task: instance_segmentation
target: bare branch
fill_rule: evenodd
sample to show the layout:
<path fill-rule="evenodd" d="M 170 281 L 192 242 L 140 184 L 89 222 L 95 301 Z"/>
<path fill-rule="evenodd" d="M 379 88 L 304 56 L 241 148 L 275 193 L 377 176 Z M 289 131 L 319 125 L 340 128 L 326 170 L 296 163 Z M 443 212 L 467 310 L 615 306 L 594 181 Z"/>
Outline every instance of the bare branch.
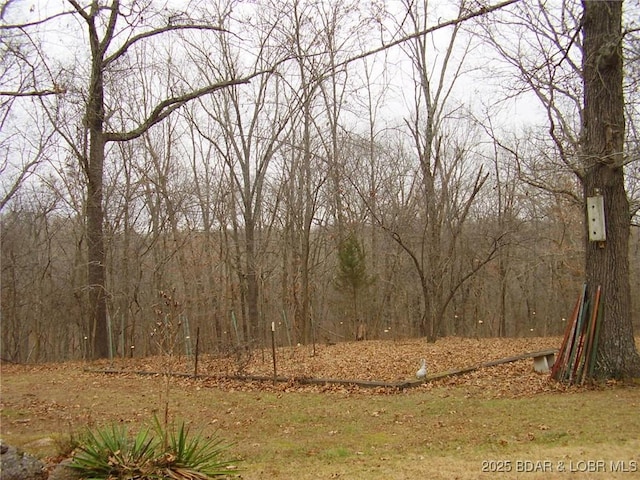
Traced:
<path fill-rule="evenodd" d="M 132 37 L 128 40 L 116 51 L 105 59 L 104 63 L 105 67 L 112 63 L 126 53 L 129 48 L 138 41 L 155 36 L 168 32 L 177 30 L 181 31 L 186 30 L 209 30 L 224 33 L 228 31 L 222 28 L 204 24 L 186 25 L 176 24 L 178 25 L 169 24 L 167 26 L 141 33 Z"/>
<path fill-rule="evenodd" d="M 114 33 L 119 13 L 119 0 L 114 0 L 110 8 L 109 21 L 105 32 L 103 36 L 103 39 L 99 46 L 101 52 L 106 52 L 107 49 L 114 36 Z"/>
<path fill-rule="evenodd" d="M 0 211 L 2 211 L 6 205 L 19 190 L 26 179 L 34 173 L 36 168 L 43 160 L 45 154 L 45 150 L 50 143 L 53 137 L 54 132 L 50 132 L 46 137 L 42 138 L 36 152 L 34 152 L 32 159 L 21 166 L 17 177 L 13 180 L 11 185 L 8 190 L 0 200 Z"/>
<path fill-rule="evenodd" d="M 446 21 L 398 39 L 394 41 L 363 53 L 349 58 L 346 60 L 335 65 L 335 68 L 343 67 L 350 63 L 384 51 L 404 43 L 414 38 L 418 38 L 446 27 L 457 25 L 464 22 L 487 14 L 493 12 L 520 1 L 521 0 L 507 0 L 492 6 L 483 7 L 454 19 Z"/>
<path fill-rule="evenodd" d="M 53 89 L 39 90 L 29 91 L 25 92 L 7 91 L 0 91 L 0 96 L 15 97 L 41 97 L 51 95 L 57 95 L 64 94 L 65 90 L 55 85 Z"/>
<path fill-rule="evenodd" d="M 65 11 L 50 16 L 46 18 L 37 21 L 24 23 L 14 24 L 6 24 L 0 25 L 0 31 L 5 30 L 20 29 L 24 29 L 32 27 L 41 25 L 48 22 L 53 19 L 68 15 L 72 15 L 76 12 L 70 11 Z M 2 13 L 4 14 L 4 8 Z"/>
<path fill-rule="evenodd" d="M 256 72 L 248 76 L 238 79 L 220 82 L 188 93 L 180 96 L 170 98 L 161 102 L 154 108 L 149 116 L 136 128 L 127 132 L 111 132 L 105 133 L 105 141 L 112 141 L 119 142 L 131 140 L 140 137 L 153 126 L 165 119 L 173 112 L 192 100 L 214 92 L 223 89 L 236 85 L 245 84 L 249 83 L 252 79 L 263 74 L 269 73 L 273 70 Z"/>
<path fill-rule="evenodd" d="M 21 169 L 20 173 L 11 186 L 9 190 L 0 200 L 0 211 L 2 211 L 6 205 L 17 192 L 20 188 L 25 179 L 30 176 L 33 172 L 33 168 L 40 163 L 41 159 L 37 157 L 28 163 Z"/>
<path fill-rule="evenodd" d="M 91 20 L 91 16 L 84 11 L 83 7 L 82 7 L 78 4 L 76 0 L 68 0 L 69 2 L 79 14 L 83 17 L 85 21 L 89 21 Z"/>
<path fill-rule="evenodd" d="M 640 32 L 640 27 L 634 27 L 636 28 L 631 28 L 624 30 L 623 34 L 622 32 L 622 37 L 626 36 L 626 35 L 635 33 Z"/>
<path fill-rule="evenodd" d="M 4 4 L 0 10 L 0 20 L 3 19 L 7 9 L 14 0 L 7 0 Z"/>

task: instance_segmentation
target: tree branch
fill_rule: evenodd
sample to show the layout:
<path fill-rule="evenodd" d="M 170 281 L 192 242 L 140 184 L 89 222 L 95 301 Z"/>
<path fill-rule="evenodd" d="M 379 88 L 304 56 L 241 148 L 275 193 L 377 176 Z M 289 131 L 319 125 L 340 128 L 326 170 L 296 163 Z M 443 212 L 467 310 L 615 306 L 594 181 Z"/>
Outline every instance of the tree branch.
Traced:
<path fill-rule="evenodd" d="M 492 6 L 482 7 L 477 10 L 451 20 L 446 21 L 398 39 L 394 41 L 350 58 L 335 65 L 333 69 L 344 66 L 353 62 L 381 52 L 403 43 L 409 40 L 420 37 L 446 27 L 457 25 L 474 18 L 493 12 L 520 1 L 521 0 L 507 0 Z"/>
<path fill-rule="evenodd" d="M 39 97 L 51 95 L 58 95 L 66 93 L 66 89 L 56 86 L 52 89 L 40 90 L 28 91 L 24 92 L 6 91 L 0 91 L 0 96 L 17 97 Z"/>
<path fill-rule="evenodd" d="M 180 96 L 174 97 L 164 100 L 154 107 L 150 115 L 136 128 L 127 132 L 109 132 L 105 133 L 105 141 L 110 141 L 121 142 L 131 140 L 139 137 L 149 130 L 153 126 L 165 119 L 173 112 L 190 101 L 203 96 L 231 86 L 249 83 L 253 78 L 272 71 L 272 70 L 256 72 L 246 77 L 238 79 L 220 82 L 188 93 Z"/>
<path fill-rule="evenodd" d="M 200 24 L 192 25 L 175 25 L 169 24 L 167 26 L 141 33 L 132 37 L 128 40 L 116 51 L 105 59 L 104 64 L 105 67 L 112 63 L 126 53 L 129 48 L 138 41 L 171 31 L 192 29 L 197 30 L 208 30 L 226 33 L 227 30 L 209 25 Z"/>
<path fill-rule="evenodd" d="M 79 13 L 82 16 L 85 21 L 91 21 L 91 16 L 85 12 L 84 8 L 78 4 L 76 0 L 67 0 L 74 8 L 78 14 Z"/>
<path fill-rule="evenodd" d="M 110 10 L 108 25 L 102 40 L 99 45 L 100 51 L 105 53 L 107 49 L 114 36 L 114 33 L 119 13 L 119 0 L 113 0 Z"/>
<path fill-rule="evenodd" d="M 33 168 L 41 162 L 41 159 L 37 157 L 37 158 L 31 161 L 21 169 L 20 173 L 15 181 L 14 181 L 9 190 L 0 200 L 0 211 L 2 211 L 6 205 L 17 192 L 25 179 L 29 177 L 33 172 Z"/>
<path fill-rule="evenodd" d="M 32 22 L 16 24 L 8 24 L 0 25 L 0 31 L 4 30 L 19 29 L 23 29 L 27 28 L 41 25 L 50 21 L 56 18 L 67 15 L 76 13 L 72 11 L 64 11 L 43 19 Z"/>

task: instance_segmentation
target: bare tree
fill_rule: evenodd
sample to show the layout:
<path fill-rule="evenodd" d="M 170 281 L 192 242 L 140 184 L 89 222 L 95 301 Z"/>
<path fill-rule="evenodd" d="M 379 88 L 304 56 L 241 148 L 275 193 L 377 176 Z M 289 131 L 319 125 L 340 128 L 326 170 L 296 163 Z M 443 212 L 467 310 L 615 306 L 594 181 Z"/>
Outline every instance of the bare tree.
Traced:
<path fill-rule="evenodd" d="M 230 189 L 239 214 L 232 212 L 231 217 L 236 235 L 238 277 L 242 286 L 242 304 L 246 338 L 252 341 L 260 338 L 260 304 L 261 264 L 260 256 L 263 213 L 266 184 L 271 163 L 282 144 L 282 134 L 292 117 L 294 107 L 282 102 L 281 92 L 285 85 L 281 78 L 273 72 L 261 76 L 256 84 L 244 89 L 238 85 L 228 88 L 210 102 L 204 101 L 200 104 L 207 119 L 205 123 L 216 126 L 214 132 L 198 128 L 199 134 L 209 141 L 225 164 L 231 182 Z M 222 57 L 220 63 L 206 57 L 206 52 L 199 52 L 205 60 L 199 66 L 207 79 L 221 70 L 223 75 L 235 77 L 241 66 L 237 50 L 232 42 L 227 41 L 222 44 Z M 268 43 L 271 27 L 264 17 L 254 31 L 268 36 L 256 38 L 262 51 L 256 61 L 263 65 L 273 65 L 279 62 L 277 50 L 269 50 L 263 47 Z"/>
<path fill-rule="evenodd" d="M 232 313 L 239 315 L 237 342 L 259 340 L 267 320 L 291 320 L 293 341 L 309 342 L 318 326 L 326 338 L 339 338 L 355 320 L 335 287 L 340 239 L 353 231 L 367 256 L 355 255 L 375 282 L 353 283 L 354 316 L 368 323 L 370 335 L 420 334 L 432 339 L 444 334 L 526 333 L 532 318 L 550 311 L 571 277 L 560 258 L 576 246 L 562 239 L 577 221 L 565 198 L 545 194 L 529 186 L 548 183 L 576 204 L 582 199 L 572 172 L 581 170 L 579 119 L 556 115 L 581 105 L 581 93 L 572 68 L 581 69 L 576 53 L 535 57 L 519 73 L 536 79 L 541 97 L 555 99 L 553 136 L 535 131 L 531 142 L 510 143 L 493 130 L 494 150 L 489 156 L 479 144 L 480 130 L 456 99 L 456 89 L 470 63 L 462 23 L 517 2 L 511 0 L 491 6 L 473 2 L 446 6 L 448 21 L 433 15 L 434 2 L 404 2 L 402 14 L 384 17 L 383 4 L 373 5 L 372 17 L 359 2 L 260 2 L 260 16 L 248 3 L 230 13 L 231 4 L 200 3 L 188 16 L 180 12 L 153 10 L 155 2 L 70 0 L 66 9 L 46 20 L 53 28 L 61 18 L 84 31 L 89 42 L 59 62 L 37 47 L 40 20 L 6 28 L 35 46 L 18 63 L 37 82 L 25 82 L 19 95 L 2 97 L 44 109 L 49 125 L 38 119 L 34 148 L 55 128 L 65 143 L 48 164 L 57 180 L 38 175 L 37 191 L 17 191 L 2 222 L 11 247 L 3 250 L 3 301 L 16 332 L 9 345 L 25 359 L 30 349 L 23 340 L 31 328 L 42 340 L 38 358 L 49 358 L 78 344 L 78 331 L 109 342 L 100 316 L 108 311 L 116 333 L 120 322 L 120 350 L 130 343 L 142 354 L 154 351 L 141 318 L 157 301 L 158 290 L 177 288 L 182 314 L 194 318 L 215 341 L 234 333 Z M 35 311 L 16 301 L 16 294 L 40 272 L 43 279 L 28 297 L 54 308 L 59 298 L 74 314 L 68 342 Z M 29 250 L 18 242 L 30 217 L 14 216 L 14 203 L 24 200 L 38 206 L 32 213 L 40 230 L 29 234 L 38 253 L 38 265 L 5 260 Z M 414 89 L 404 88 L 411 112 L 387 109 L 385 83 L 406 66 L 409 58 Z M 573 30 L 556 38 L 550 29 L 542 36 L 564 48 L 582 44 Z M 549 82 L 541 65 L 556 57 L 562 61 Z M 56 198 L 57 211 L 48 214 L 42 191 Z M 492 262 L 507 238 L 511 243 L 498 262 Z M 380 34 L 381 47 L 369 49 L 374 36 Z M 565 98 L 547 89 L 558 85 L 564 90 Z M 70 254 L 57 263 L 54 257 L 63 249 Z M 95 357 L 107 351 L 95 341 Z M 87 252 L 85 225 L 93 241 Z M 536 19 L 520 14 L 522 26 Z M 513 183 L 516 172 L 529 183 Z M 56 275 L 69 280 L 63 285 L 53 282 Z M 567 25 L 581 17 L 565 14 Z M 249 84 L 252 72 L 266 71 Z M 388 31 L 377 32 L 376 26 L 393 25 Z M 29 62 L 48 68 L 31 71 Z M 72 215 L 61 223 L 58 211 Z M 479 331 L 479 318 L 491 329 Z M 559 289 L 550 296 L 551 280 Z M 25 167 L 34 157 L 23 155 Z M 84 224 L 85 205 L 91 215 Z M 508 16 L 498 27 L 508 27 Z"/>
<path fill-rule="evenodd" d="M 601 284 L 603 288 L 604 322 L 598 352 L 597 375 L 607 378 L 615 378 L 623 376 L 640 376 L 640 359 L 634 342 L 631 314 L 631 293 L 629 271 L 630 211 L 625 186 L 624 168 L 628 161 L 624 153 L 625 135 L 625 125 L 623 81 L 622 26 L 622 1 L 599 2 L 584 0 L 582 25 L 584 41 L 582 62 L 584 89 L 584 109 L 581 142 L 581 157 L 584 173 L 582 177 L 584 197 L 602 195 L 604 202 L 604 211 L 606 226 L 606 243 L 587 241 L 586 250 L 586 280 L 591 290 Z"/>
<path fill-rule="evenodd" d="M 311 338 L 312 316 L 311 286 L 313 265 L 312 234 L 313 223 L 319 209 L 326 208 L 339 242 L 343 232 L 345 220 L 344 189 L 344 164 L 347 153 L 344 143 L 342 117 L 347 101 L 349 77 L 346 66 L 336 67 L 354 46 L 354 39 L 361 35 L 362 25 L 357 24 L 358 3 L 329 1 L 317 3 L 296 2 L 291 13 L 290 32 L 283 31 L 285 38 L 291 38 L 292 61 L 297 71 L 294 75 L 299 77 L 292 85 L 293 98 L 289 101 L 298 107 L 299 119 L 291 124 L 290 138 L 292 166 L 290 182 L 294 185 L 290 214 L 292 220 L 294 276 L 298 285 L 294 286 L 294 317 L 305 342 Z"/>
<path fill-rule="evenodd" d="M 51 86 L 40 89 L 36 82 L 37 78 L 49 75 L 43 65 L 29 60 L 42 47 L 32 38 L 23 39 L 18 34 L 2 28 L 0 38 L 0 172 L 3 178 L 0 199 L 0 212 L 16 194 L 23 183 L 31 176 L 46 157 L 51 148 L 53 131 L 37 109 L 31 107 L 37 102 L 39 97 L 54 95 L 63 93 L 50 79 Z M 3 17 L 12 2 L 6 2 L 2 9 Z"/>
<path fill-rule="evenodd" d="M 632 216 L 625 186 L 625 170 L 633 159 L 624 155 L 625 125 L 623 84 L 622 25 L 622 2 L 583 1 L 581 6 L 576 2 L 567 1 L 559 5 L 520 3 L 517 9 L 493 26 L 485 24 L 488 39 L 504 59 L 514 68 L 520 91 L 511 93 L 532 92 L 544 108 L 548 130 L 545 137 L 551 141 L 554 149 L 549 149 L 544 137 L 537 140 L 543 147 L 527 157 L 504 141 L 499 144 L 518 162 L 522 179 L 531 185 L 570 198 L 585 209 L 587 196 L 602 195 L 604 199 L 607 234 L 607 244 L 586 241 L 585 272 L 590 289 L 603 285 L 603 301 L 607 311 L 600 351 L 600 375 L 608 377 L 637 372 L 640 362 L 633 341 L 629 276 L 629 225 Z M 519 42 L 504 42 L 499 35 L 518 36 Z M 564 172 L 572 172 L 578 182 L 567 182 Z"/>
<path fill-rule="evenodd" d="M 419 328 L 420 333 L 432 341 L 439 336 L 445 310 L 453 295 L 451 290 L 445 285 L 451 260 L 457 247 L 457 241 L 473 204 L 487 177 L 481 166 L 471 176 L 467 191 L 463 194 L 461 181 L 466 174 L 462 165 L 469 152 L 469 144 L 447 131 L 446 122 L 456 109 L 451 103 L 452 92 L 461 75 L 467 51 L 470 47 L 469 40 L 458 39 L 462 27 L 458 24 L 451 27 L 444 54 L 440 62 L 434 62 L 431 58 L 430 39 L 426 36 L 415 37 L 406 44 L 407 54 L 412 63 L 415 81 L 414 112 L 406 122 L 418 159 L 423 207 L 422 219 L 424 235 L 418 250 L 410 253 L 420 274 L 424 309 Z M 407 2 L 405 6 L 407 23 L 416 31 L 425 30 L 429 16 L 427 3 L 415 4 Z M 487 257 L 479 260 L 465 278 L 490 259 L 495 252 L 494 248 Z M 397 231 L 394 237 L 402 242 L 404 248 L 409 252 L 409 245 Z M 460 2 L 459 7 L 459 17 L 466 10 L 465 2 Z M 460 59 L 456 59 L 454 48 L 459 48 L 462 53 Z"/>
<path fill-rule="evenodd" d="M 319 190 L 326 176 L 324 172 L 325 168 L 318 153 L 318 113 L 317 109 L 319 85 L 318 81 L 324 61 L 324 45 L 314 20 L 321 5 L 296 1 L 285 20 L 279 23 L 279 33 L 283 39 L 283 47 L 291 51 L 291 68 L 296 70 L 299 80 L 291 85 L 287 95 L 289 104 L 298 105 L 286 134 L 286 142 L 283 146 L 282 161 L 281 194 L 284 220 L 283 275 L 283 303 L 292 314 L 293 335 L 302 342 L 309 343 L 314 341 L 311 310 L 312 248 L 311 230 L 318 207 Z"/>
<path fill-rule="evenodd" d="M 158 99 L 148 110 L 132 117 L 127 123 L 118 126 L 113 124 L 112 113 L 118 101 L 111 98 L 108 89 L 111 72 L 127 61 L 129 53 L 134 46 L 174 32 L 197 31 L 207 31 L 215 35 L 223 35 L 224 31 L 219 26 L 170 11 L 152 12 L 149 6 L 141 6 L 138 2 L 123 3 L 119 0 L 113 0 L 105 5 L 95 0 L 85 6 L 74 0 L 68 0 L 70 10 L 61 14 L 72 14 L 79 19 L 77 25 L 83 25 L 89 48 L 89 73 L 82 91 L 81 118 L 76 125 L 77 131 L 57 123 L 53 109 L 49 113 L 58 131 L 83 167 L 86 176 L 87 194 L 86 210 L 88 255 L 88 285 L 93 327 L 93 356 L 97 358 L 107 357 L 108 353 L 107 309 L 105 283 L 105 258 L 103 180 L 105 168 L 107 145 L 112 142 L 125 142 L 139 137 L 187 103 L 195 99 L 238 84 L 247 83 L 256 73 L 241 77 L 227 78 L 217 78 L 211 83 L 196 88 L 176 84 L 170 96 Z M 39 28 L 41 21 L 14 27 L 22 30 Z"/>

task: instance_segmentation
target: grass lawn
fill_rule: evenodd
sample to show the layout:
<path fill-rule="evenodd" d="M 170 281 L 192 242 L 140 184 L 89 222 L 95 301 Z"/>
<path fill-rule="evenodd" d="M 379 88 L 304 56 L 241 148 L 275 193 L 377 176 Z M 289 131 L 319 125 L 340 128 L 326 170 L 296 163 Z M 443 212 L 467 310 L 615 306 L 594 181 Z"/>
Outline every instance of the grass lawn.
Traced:
<path fill-rule="evenodd" d="M 540 393 L 515 398 L 490 396 L 482 387 L 461 382 L 386 394 L 364 390 L 336 389 L 327 392 L 288 390 L 283 386 L 264 389 L 219 388 L 204 381 L 177 379 L 170 382 L 170 412 L 175 419 L 188 421 L 193 431 L 219 435 L 231 443 L 228 455 L 239 459 L 239 470 L 230 476 L 246 479 L 383 479 L 578 478 L 625 479 L 640 478 L 640 387 L 636 384 Z M 161 376 L 107 375 L 85 372 L 80 364 L 35 367 L 3 366 L 1 381 L 1 440 L 44 458 L 58 456 L 83 428 L 115 421 L 127 424 L 133 432 L 151 421 L 153 414 L 162 408 L 166 382 Z"/>

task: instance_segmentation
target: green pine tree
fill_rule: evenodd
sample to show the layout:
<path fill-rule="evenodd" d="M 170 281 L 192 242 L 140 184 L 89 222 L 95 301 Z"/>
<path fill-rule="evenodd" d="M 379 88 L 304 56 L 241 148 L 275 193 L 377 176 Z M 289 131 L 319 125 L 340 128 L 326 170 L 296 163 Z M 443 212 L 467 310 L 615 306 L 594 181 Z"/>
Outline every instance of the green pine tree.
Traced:
<path fill-rule="evenodd" d="M 368 285 L 370 281 L 366 270 L 366 257 L 364 248 L 358 239 L 355 234 L 351 234 L 342 241 L 338 249 L 338 273 L 336 279 L 336 287 L 350 296 L 352 312 L 352 318 L 356 339 L 362 336 L 362 328 L 357 328 L 360 322 L 359 315 L 359 292 Z"/>

